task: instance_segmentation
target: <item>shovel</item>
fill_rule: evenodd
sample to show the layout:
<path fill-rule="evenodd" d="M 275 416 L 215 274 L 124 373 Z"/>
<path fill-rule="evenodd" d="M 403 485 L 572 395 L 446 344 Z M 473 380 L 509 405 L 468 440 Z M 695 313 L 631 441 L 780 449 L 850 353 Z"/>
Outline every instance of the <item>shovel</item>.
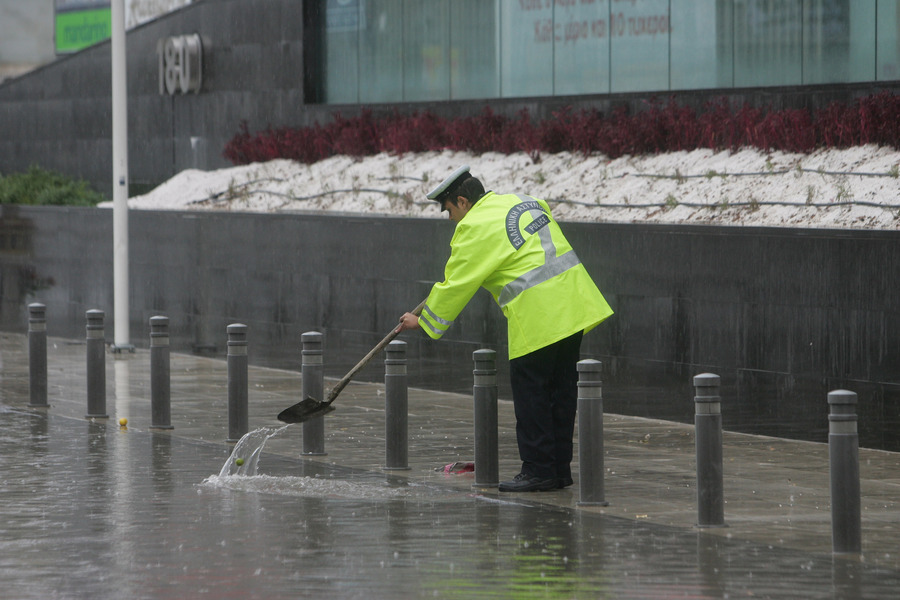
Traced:
<path fill-rule="evenodd" d="M 332 403 L 355 375 L 380 351 L 392 341 L 400 332 L 400 326 L 396 327 L 382 340 L 333 387 L 325 400 L 321 401 L 311 397 L 307 397 L 301 401 L 285 409 L 277 415 L 278 420 L 289 424 L 300 423 L 322 416 L 334 410 Z M 425 303 L 425 299 L 411 312 L 416 316 L 420 315 Z"/>

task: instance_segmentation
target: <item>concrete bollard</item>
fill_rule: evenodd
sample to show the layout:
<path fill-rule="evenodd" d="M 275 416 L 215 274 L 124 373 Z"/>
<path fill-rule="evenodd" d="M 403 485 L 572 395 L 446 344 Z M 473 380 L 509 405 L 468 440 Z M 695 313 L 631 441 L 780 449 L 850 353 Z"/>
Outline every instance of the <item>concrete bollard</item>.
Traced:
<path fill-rule="evenodd" d="M 29 358 L 29 369 L 30 407 L 48 407 L 47 394 L 48 390 L 47 375 L 47 343 L 46 320 L 46 305 L 39 303 L 33 303 L 28 306 L 29 313 L 28 332 Z"/>
<path fill-rule="evenodd" d="M 150 318 L 150 355 L 151 363 L 150 376 L 151 398 L 151 429 L 173 429 L 171 422 L 170 360 L 169 335 L 169 319 L 164 316 L 155 316 Z"/>
<path fill-rule="evenodd" d="M 602 362 L 591 359 L 578 361 L 577 368 L 579 374 L 578 387 L 578 423 L 579 445 L 580 495 L 578 505 L 589 506 L 608 506 L 609 502 L 605 501 L 604 480 L 604 452 L 602 387 L 601 376 Z"/>
<path fill-rule="evenodd" d="M 237 443 L 249 430 L 249 423 L 248 392 L 249 387 L 248 376 L 248 346 L 247 335 L 248 327 L 243 324 L 232 324 L 227 326 L 227 376 L 228 398 L 228 443 Z"/>
<path fill-rule="evenodd" d="M 473 390 L 475 453 L 475 481 L 472 487 L 497 487 L 499 483 L 498 391 L 496 360 L 496 351 L 488 349 L 480 349 L 473 352 L 474 368 L 473 374 L 474 380 Z"/>
<path fill-rule="evenodd" d="M 697 479 L 698 527 L 724 527 L 723 441 L 721 411 L 720 376 L 705 372 L 692 378 L 695 389 L 695 439 Z"/>
<path fill-rule="evenodd" d="M 84 418 L 109 418 L 106 409 L 105 337 L 104 330 L 104 321 L 105 313 L 100 310 L 87 310 L 86 315 L 87 322 L 86 329 L 87 385 L 87 413 Z"/>
<path fill-rule="evenodd" d="M 324 370 L 323 347 L 324 334 L 318 332 L 306 332 L 301 335 L 302 348 L 301 355 L 301 399 L 312 398 L 320 401 L 325 400 L 324 393 Z M 324 447 L 324 440 L 325 422 L 324 417 L 318 417 L 302 423 L 302 451 L 303 455 L 318 456 L 326 455 Z"/>
<path fill-rule="evenodd" d="M 385 349 L 385 470 L 408 470 L 408 379 L 407 375 L 406 342 L 392 340 Z"/>
<path fill-rule="evenodd" d="M 859 553 L 861 549 L 861 507 L 857 418 L 856 412 L 857 394 L 846 390 L 837 390 L 828 393 L 829 415 L 829 450 L 833 553 Z"/>

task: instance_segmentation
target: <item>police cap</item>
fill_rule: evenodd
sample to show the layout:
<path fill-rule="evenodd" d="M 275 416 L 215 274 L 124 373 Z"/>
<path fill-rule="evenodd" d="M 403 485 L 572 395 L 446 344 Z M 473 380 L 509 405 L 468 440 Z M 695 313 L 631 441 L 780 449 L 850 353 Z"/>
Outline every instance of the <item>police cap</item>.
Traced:
<path fill-rule="evenodd" d="M 457 169 L 430 192 L 427 194 L 427 198 L 433 200 L 440 202 L 443 196 L 451 194 L 462 182 L 471 177 L 469 165 L 463 165 Z"/>

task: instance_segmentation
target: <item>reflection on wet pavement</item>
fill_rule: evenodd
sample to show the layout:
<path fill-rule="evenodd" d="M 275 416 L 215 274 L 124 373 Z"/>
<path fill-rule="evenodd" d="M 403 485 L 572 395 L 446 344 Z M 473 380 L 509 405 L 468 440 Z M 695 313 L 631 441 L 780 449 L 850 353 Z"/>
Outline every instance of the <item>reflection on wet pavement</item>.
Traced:
<path fill-rule="evenodd" d="M 800 588 L 818 597 L 886 598 L 900 585 L 900 574 L 823 556 L 780 550 L 691 531 L 533 503 L 521 498 L 504 500 L 376 473 L 318 466 L 314 473 L 292 460 L 263 454 L 257 476 L 215 475 L 228 455 L 224 448 L 175 438 L 165 433 L 122 431 L 115 427 L 58 417 L 7 411 L 1 447 L 6 460 L 2 486 L 3 588 L 17 590 L 16 597 L 166 598 L 181 597 L 285 598 L 303 596 L 354 598 L 440 597 L 655 598 L 794 597 Z"/>
<path fill-rule="evenodd" d="M 0 470 L 0 586 L 15 598 L 409 598 L 797 598 L 886 598 L 894 596 L 900 582 L 893 542 L 898 531 L 893 497 L 898 472 L 889 453 L 862 455 L 887 483 L 866 485 L 865 559 L 834 557 L 827 551 L 828 507 L 819 489 L 823 473 L 801 461 L 819 460 L 820 445 L 746 436 L 732 440 L 726 455 L 728 529 L 702 530 L 693 527 L 690 459 L 683 448 L 693 442 L 684 426 L 611 416 L 608 420 L 608 509 L 578 509 L 572 491 L 516 495 L 473 489 L 471 474 L 446 476 L 431 467 L 465 459 L 471 450 L 471 404 L 453 396 L 429 393 L 423 403 L 411 389 L 411 471 L 385 473 L 377 386 L 353 387 L 330 425 L 325 457 L 301 458 L 297 427 L 284 428 L 268 441 L 253 474 L 232 474 L 225 468 L 232 459 L 224 418 L 224 367 L 220 361 L 173 356 L 173 431 L 150 431 L 146 369 L 140 357 L 109 361 L 110 380 L 116 382 L 110 420 L 84 420 L 77 347 L 60 347 L 51 371 L 51 409 L 27 410 L 27 375 L 20 358 L 21 339 L 4 338 L 1 346 L 0 449 L 5 460 Z M 299 378 L 295 373 L 255 370 L 251 427 L 279 428 L 273 416 Z M 512 438 L 504 433 L 502 469 L 513 468 Z M 807 506 L 809 495 L 824 506 L 816 513 Z M 121 414 L 128 414 L 128 428 L 116 423 Z"/>

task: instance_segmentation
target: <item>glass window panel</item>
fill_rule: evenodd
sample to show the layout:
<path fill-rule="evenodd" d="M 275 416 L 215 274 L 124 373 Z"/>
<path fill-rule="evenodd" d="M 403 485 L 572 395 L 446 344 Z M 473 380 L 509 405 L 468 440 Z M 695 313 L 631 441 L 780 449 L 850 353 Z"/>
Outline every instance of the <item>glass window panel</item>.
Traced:
<path fill-rule="evenodd" d="M 692 2 L 673 5 L 671 17 L 671 37 L 670 80 L 672 89 L 701 89 L 733 86 L 733 0 L 696 0 Z"/>
<path fill-rule="evenodd" d="M 900 79 L 900 0 L 878 0 L 877 7 L 877 62 L 876 79 L 880 81 Z"/>
<path fill-rule="evenodd" d="M 358 45 L 359 23 L 363 17 L 364 5 L 360 0 L 326 0 L 325 5 L 324 25 L 325 29 L 324 40 L 324 66 L 323 70 L 325 102 L 330 104 L 351 103 L 358 103 Z"/>
<path fill-rule="evenodd" d="M 556 0 L 554 10 L 554 63 L 555 67 L 554 80 L 554 93 L 560 95 L 594 93 L 605 93 L 609 91 L 609 0 Z"/>
<path fill-rule="evenodd" d="M 848 82 L 871 81 L 876 80 L 876 41 L 871 33 L 876 30 L 877 16 L 877 0 L 847 0 L 850 7 L 850 36 L 849 59 L 849 71 Z"/>
<path fill-rule="evenodd" d="M 552 95 L 553 91 L 553 2 L 546 0 L 503 0 L 500 4 L 500 50 L 501 94 L 505 97 Z"/>
<path fill-rule="evenodd" d="M 403 78 L 403 37 L 402 0 L 364 0 L 365 8 L 361 13 L 364 17 L 360 19 L 359 48 L 359 99 L 361 103 L 382 102 L 402 102 Z"/>
<path fill-rule="evenodd" d="M 613 0 L 611 8 L 610 26 L 611 42 L 611 92 L 624 92 L 664 90 L 669 89 L 669 0 Z"/>
<path fill-rule="evenodd" d="M 808 84 L 849 82 L 871 79 L 874 73 L 874 39 L 864 34 L 866 30 L 871 31 L 875 22 L 875 0 L 820 0 L 804 0 L 803 55 L 803 83 Z M 866 23 L 865 31 L 860 29 Z"/>
<path fill-rule="evenodd" d="M 900 79 L 900 0 L 650 0 L 319 0 L 323 8 L 323 53 L 324 100 L 329 103 L 389 102 L 563 95 L 834 83 Z"/>
<path fill-rule="evenodd" d="M 405 0 L 404 5 L 404 37 L 403 100 L 410 101 L 445 100 L 450 98 L 450 36 L 449 3 L 441 0 Z"/>
<path fill-rule="evenodd" d="M 450 45 L 451 99 L 491 98 L 499 96 L 498 51 L 498 1 L 478 0 L 451 0 L 450 5 Z"/>
<path fill-rule="evenodd" d="M 802 0 L 735 0 L 734 30 L 735 40 L 735 85 L 739 87 L 795 85 L 802 81 Z"/>

